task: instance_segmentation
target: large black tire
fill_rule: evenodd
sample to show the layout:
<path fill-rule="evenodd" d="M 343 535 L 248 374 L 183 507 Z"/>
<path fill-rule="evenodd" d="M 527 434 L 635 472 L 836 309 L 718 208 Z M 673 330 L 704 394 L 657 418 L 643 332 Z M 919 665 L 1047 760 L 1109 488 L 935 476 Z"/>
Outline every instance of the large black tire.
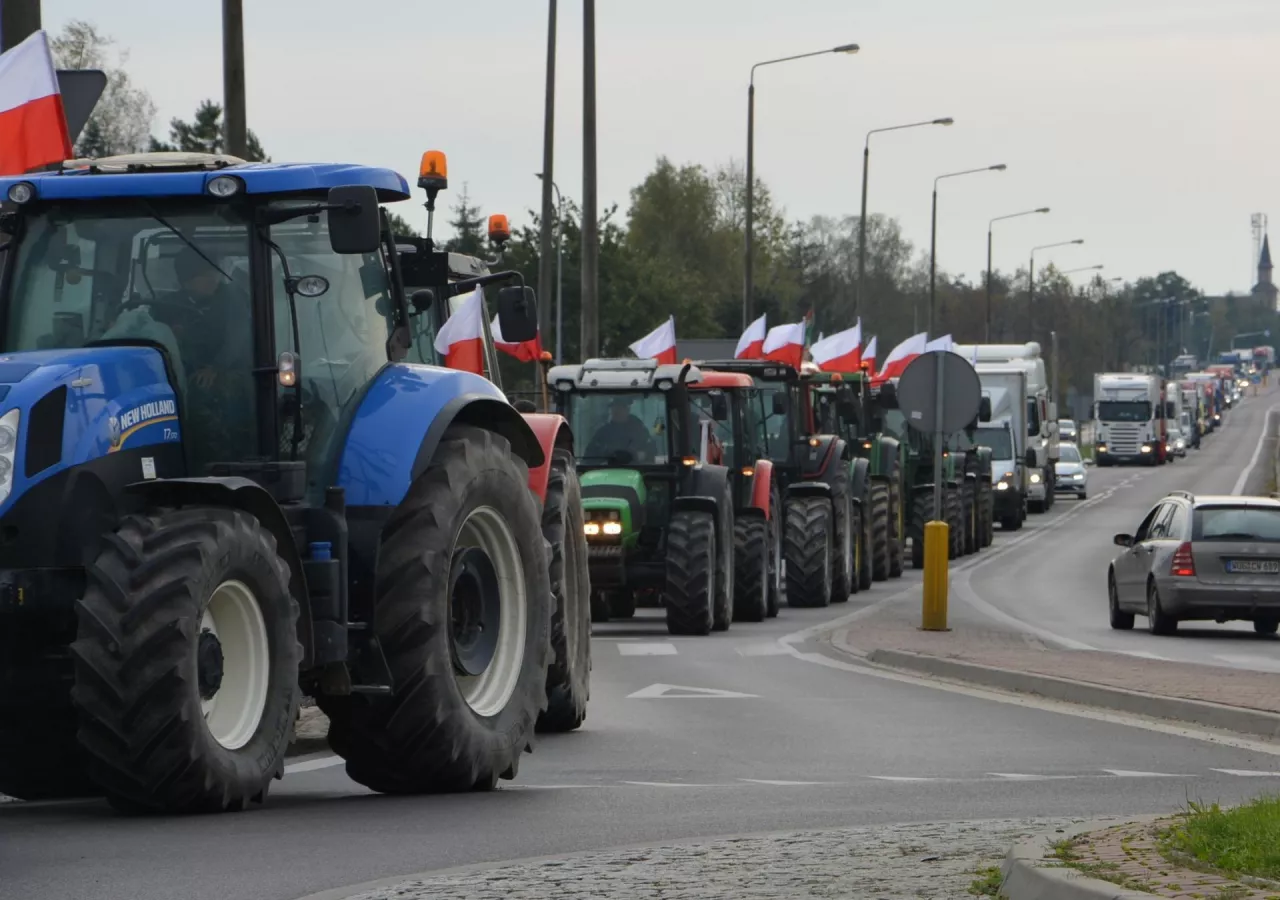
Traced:
<path fill-rule="evenodd" d="M 681 511 L 673 514 L 668 525 L 667 542 L 665 604 L 668 632 L 674 635 L 708 635 L 713 628 L 718 562 L 715 518 L 707 512 Z"/>
<path fill-rule="evenodd" d="M 966 482 L 962 489 L 963 507 L 963 516 L 965 528 L 964 539 L 964 551 L 965 555 L 976 553 L 981 548 L 980 535 L 980 521 L 976 482 Z"/>
<path fill-rule="evenodd" d="M 265 800 L 271 780 L 283 776 L 284 755 L 297 713 L 300 647 L 297 640 L 298 605 L 290 589 L 290 570 L 277 552 L 275 538 L 250 514 L 234 509 L 193 506 L 125 517 L 88 570 L 87 590 L 77 605 L 77 637 L 71 648 L 76 672 L 71 696 L 79 715 L 78 739 L 90 762 L 90 773 L 115 807 L 132 812 L 216 812 L 238 810 Z M 243 628 L 265 644 L 264 689 L 256 726 L 239 719 L 240 729 L 219 724 L 215 706 L 207 725 L 201 699 L 229 701 L 244 679 L 252 683 L 253 665 L 237 665 L 232 608 L 260 617 L 261 630 L 248 623 Z M 214 729 L 223 730 L 226 746 L 214 737 Z"/>
<path fill-rule="evenodd" d="M 26 705 L 18 707 L 7 706 L 0 708 L 0 794 L 31 801 L 100 795 L 101 791 L 88 775 L 88 765 L 77 740 L 77 722 L 75 711 L 69 705 L 57 710 L 42 709 Z"/>
<path fill-rule="evenodd" d="M 768 524 L 764 517 L 736 518 L 734 536 L 735 548 L 734 621 L 751 622 L 761 622 L 767 617 L 769 601 L 770 548 Z"/>
<path fill-rule="evenodd" d="M 549 581 L 555 607 L 551 619 L 551 645 L 555 656 L 547 671 L 547 708 L 537 720 L 538 731 L 565 732 L 577 729 L 585 719 L 590 690 L 591 653 L 590 592 L 581 490 L 574 457 L 567 449 L 553 450 L 541 520 L 543 536 L 550 546 Z"/>
<path fill-rule="evenodd" d="M 848 465 L 839 459 L 832 463 L 833 467 L 829 481 L 833 514 L 833 555 L 831 561 L 830 602 L 844 602 L 857 590 L 859 574 L 856 567 L 857 548 L 855 543 L 861 539 L 851 491 L 851 483 Z"/>
<path fill-rule="evenodd" d="M 949 527 L 949 559 L 954 560 L 963 555 L 964 539 L 964 528 L 963 507 L 959 488 L 953 487 L 946 487 L 944 494 L 944 518 Z"/>
<path fill-rule="evenodd" d="M 903 505 L 902 490 L 899 480 L 900 476 L 898 463 L 895 461 L 891 474 L 890 489 L 890 511 L 889 515 L 890 529 L 889 547 L 890 551 L 890 563 L 889 574 L 891 578 L 899 578 L 903 573 L 906 541 L 905 512 Z"/>
<path fill-rule="evenodd" d="M 850 539 L 852 543 L 850 594 L 837 593 L 833 586 L 831 604 L 847 602 L 851 594 L 857 594 L 862 588 L 862 577 L 863 565 L 866 560 L 865 548 L 867 543 L 865 533 L 862 508 L 859 504 L 852 504 L 850 511 Z"/>
<path fill-rule="evenodd" d="M 515 778 L 522 752 L 532 748 L 536 719 L 547 706 L 547 672 L 552 656 L 550 633 L 552 595 L 548 572 L 549 551 L 542 533 L 538 503 L 528 488 L 527 466 L 514 455 L 507 439 L 482 428 L 454 425 L 447 430 L 429 467 L 414 482 L 383 528 L 377 560 L 374 591 L 374 628 L 393 678 L 392 696 L 316 697 L 330 719 L 329 741 L 352 779 L 378 792 L 399 794 L 492 790 L 500 778 Z M 480 628 L 461 629 L 461 602 L 473 596 L 493 596 L 500 610 L 496 624 L 490 610 L 478 612 Z M 497 584 L 520 587 L 520 593 L 491 594 L 479 555 L 508 570 Z M 472 656 L 475 634 L 496 633 L 496 654 L 488 665 Z M 510 667 L 516 653 L 520 654 L 515 681 L 506 695 L 484 679 Z M 522 601 L 525 613 L 522 630 L 501 613 L 501 605 Z M 463 560 L 476 563 L 465 573 L 459 567 Z M 475 674 L 461 671 L 469 663 Z"/>
<path fill-rule="evenodd" d="M 831 577 L 833 548 L 831 501 L 827 498 L 814 496 L 790 497 L 786 502 L 785 529 L 786 588 L 788 605 L 794 608 L 823 607 L 829 604 L 832 591 Z"/>
<path fill-rule="evenodd" d="M 776 480 L 771 487 L 769 526 L 770 560 L 769 581 L 770 585 L 767 612 L 768 618 L 776 617 L 786 598 L 786 583 L 784 575 L 784 519 L 785 513 Z"/>
<path fill-rule="evenodd" d="M 981 546 L 985 548 L 991 545 L 994 540 L 994 493 L 990 481 L 982 481 L 979 485 L 979 498 L 981 514 Z"/>
<path fill-rule="evenodd" d="M 912 498 L 912 504 L 909 530 L 911 535 L 912 549 L 912 566 L 918 570 L 924 570 L 924 524 L 932 520 L 933 508 L 932 492 L 920 490 L 916 492 Z"/>
<path fill-rule="evenodd" d="M 855 510 L 858 521 L 855 533 L 858 537 L 855 558 L 855 569 L 857 573 L 855 592 L 870 589 L 874 579 L 874 573 L 872 553 L 872 535 L 870 513 L 870 500 L 869 495 L 865 499 L 866 505 L 859 505 Z"/>
<path fill-rule="evenodd" d="M 635 591 L 626 588 L 609 591 L 607 597 L 608 618 L 613 619 L 625 620 L 634 618 L 637 607 L 637 599 Z"/>
<path fill-rule="evenodd" d="M 888 485 L 875 481 L 871 487 L 871 508 L 870 512 L 871 548 L 870 554 L 873 579 L 877 581 L 884 581 L 891 577 L 892 558 L 891 554 L 890 489 Z"/>
<path fill-rule="evenodd" d="M 715 604 L 713 614 L 713 631 L 728 631 L 734 618 L 735 576 L 736 572 L 735 557 L 735 514 L 732 487 L 726 478 L 719 505 L 720 513 L 716 528 L 717 548 L 717 566 Z"/>
<path fill-rule="evenodd" d="M 604 623 L 609 621 L 612 615 L 611 604 L 608 592 L 601 589 L 590 589 L 590 618 L 592 623 Z"/>

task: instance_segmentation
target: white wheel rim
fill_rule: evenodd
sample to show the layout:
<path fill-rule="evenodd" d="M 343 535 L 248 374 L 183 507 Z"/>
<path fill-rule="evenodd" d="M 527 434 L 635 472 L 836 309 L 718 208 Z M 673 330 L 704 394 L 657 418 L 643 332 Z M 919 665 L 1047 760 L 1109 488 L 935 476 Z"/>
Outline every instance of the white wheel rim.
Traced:
<path fill-rule="evenodd" d="M 470 513 L 459 531 L 455 551 L 470 548 L 484 551 L 492 564 L 499 588 L 499 633 L 493 658 L 479 675 L 470 675 L 454 670 L 457 685 L 466 703 L 477 715 L 488 717 L 495 715 L 505 707 L 520 681 L 528 622 L 527 599 L 524 568 L 513 533 L 502 516 L 490 506 L 480 506 Z"/>
<path fill-rule="evenodd" d="M 210 633 L 220 643 L 223 660 L 222 682 L 210 698 L 200 698 L 206 726 L 214 740 L 226 750 L 237 750 L 249 743 L 259 727 L 267 701 L 270 665 L 270 652 L 267 630 L 260 606 L 251 589 L 241 581 L 229 580 L 219 585 L 213 593 L 202 615 L 200 631 Z"/>

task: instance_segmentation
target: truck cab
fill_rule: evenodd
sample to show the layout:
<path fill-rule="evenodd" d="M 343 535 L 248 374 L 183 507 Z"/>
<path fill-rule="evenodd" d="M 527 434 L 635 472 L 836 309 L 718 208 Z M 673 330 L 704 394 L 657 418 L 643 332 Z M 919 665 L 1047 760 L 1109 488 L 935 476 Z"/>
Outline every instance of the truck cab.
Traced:
<path fill-rule="evenodd" d="M 1165 386 L 1160 376 L 1143 373 L 1098 373 L 1094 380 L 1095 455 L 1099 466 L 1123 464 L 1158 465 L 1167 461 L 1167 435 L 1165 413 Z"/>

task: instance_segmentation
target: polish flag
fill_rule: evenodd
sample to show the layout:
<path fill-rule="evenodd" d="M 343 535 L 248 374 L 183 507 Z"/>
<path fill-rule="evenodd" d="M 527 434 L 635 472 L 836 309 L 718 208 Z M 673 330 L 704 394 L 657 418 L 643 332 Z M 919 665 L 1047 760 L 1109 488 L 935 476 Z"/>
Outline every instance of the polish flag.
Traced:
<path fill-rule="evenodd" d="M 940 351 L 954 352 L 955 343 L 951 335 L 948 334 L 936 339 L 928 341 L 925 346 L 925 352 Z"/>
<path fill-rule="evenodd" d="M 763 359 L 763 345 L 767 334 L 766 315 L 762 315 L 750 324 L 739 339 L 735 352 L 735 359 Z"/>
<path fill-rule="evenodd" d="M 799 322 L 781 325 L 769 329 L 762 346 L 763 358 L 773 361 L 787 364 L 798 370 L 803 360 L 806 322 L 803 320 Z"/>
<path fill-rule="evenodd" d="M 39 30 L 0 56 L 0 175 L 18 175 L 51 163 L 60 163 L 73 155 L 67 124 L 46 33 Z"/>
<path fill-rule="evenodd" d="M 521 362 L 530 362 L 540 360 L 543 350 L 540 338 L 540 333 L 528 341 L 517 343 L 506 342 L 502 334 L 499 321 L 499 316 L 495 315 L 491 322 L 490 331 L 495 345 L 497 349 L 514 357 Z"/>
<path fill-rule="evenodd" d="M 484 375 L 484 340 L 483 325 L 484 301 L 482 288 L 478 287 L 458 307 L 437 333 L 434 344 L 435 348 L 445 359 L 445 365 L 450 368 Z"/>
<path fill-rule="evenodd" d="M 820 339 L 810 347 L 810 355 L 821 371 L 851 373 L 859 371 L 861 359 L 861 325 L 860 319 L 854 327 Z"/>
<path fill-rule="evenodd" d="M 873 335 L 862 352 L 861 357 L 861 364 L 869 372 L 874 374 L 877 351 L 877 337 Z"/>
<path fill-rule="evenodd" d="M 876 379 L 881 381 L 900 376 L 907 366 L 916 358 L 924 352 L 928 342 L 926 333 L 921 332 L 906 339 L 893 349 L 886 360 L 883 368 Z"/>
<path fill-rule="evenodd" d="M 676 360 L 676 335 L 673 315 L 667 321 L 644 337 L 629 345 L 629 349 L 640 359 L 654 359 L 661 364 L 674 364 Z"/>

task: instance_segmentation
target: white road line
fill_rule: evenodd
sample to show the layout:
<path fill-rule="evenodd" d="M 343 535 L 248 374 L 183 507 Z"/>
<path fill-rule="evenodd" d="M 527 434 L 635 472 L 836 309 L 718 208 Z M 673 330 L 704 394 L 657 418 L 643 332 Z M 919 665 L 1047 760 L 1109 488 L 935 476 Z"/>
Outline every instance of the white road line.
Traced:
<path fill-rule="evenodd" d="M 899 776 L 877 776 L 874 775 L 866 777 L 877 780 L 881 780 L 895 782 L 926 782 L 940 780 L 935 778 L 927 777 Z"/>
<path fill-rule="evenodd" d="M 318 770 L 342 765 L 344 760 L 337 756 L 327 756 L 285 765 L 285 771 L 286 775 Z"/>
<path fill-rule="evenodd" d="M 1265 417 L 1263 430 L 1250 461 L 1238 478 L 1231 492 L 1234 495 L 1240 495 L 1258 462 L 1262 448 L 1270 432 L 1270 421 L 1272 413 L 1278 408 L 1274 406 L 1267 410 Z"/>
<path fill-rule="evenodd" d="M 740 778 L 739 781 L 755 784 L 774 786 L 811 786 L 839 784 L 836 782 L 804 781 L 773 780 L 759 779 Z"/>
<path fill-rule="evenodd" d="M 1082 777 L 1073 775 L 1061 775 L 1055 776 L 1035 774 L 991 772 L 985 774 L 998 778 L 1013 781 L 1067 780 Z"/>
<path fill-rule="evenodd" d="M 761 657 L 766 656 L 789 655 L 787 649 L 776 642 L 763 644 L 750 644 L 736 647 L 735 651 L 738 655 L 746 657 Z"/>
<path fill-rule="evenodd" d="M 1101 770 L 1117 777 L 1138 778 L 1196 777 L 1189 775 L 1180 775 L 1173 773 L 1164 773 L 1132 770 L 1110 769 Z"/>
<path fill-rule="evenodd" d="M 728 784 L 706 784 L 661 782 L 639 781 L 622 781 L 623 784 L 638 786 L 688 788 L 732 787 L 736 785 Z"/>
<path fill-rule="evenodd" d="M 623 656 L 666 656 L 677 655 L 677 650 L 674 644 L 665 642 L 638 642 L 634 643 L 618 643 L 619 653 Z"/>
<path fill-rule="evenodd" d="M 1147 651 L 1127 650 L 1125 651 L 1108 651 L 1111 652 L 1117 652 L 1121 654 L 1139 658 L 1160 661 L 1172 661 L 1168 658 L 1155 653 Z"/>
<path fill-rule="evenodd" d="M 1248 770 L 1228 769 L 1214 768 L 1210 770 L 1234 776 L 1245 777 L 1280 777 L 1280 771 L 1270 771 Z"/>
<path fill-rule="evenodd" d="M 758 695 L 720 689 L 682 686 L 658 683 L 644 688 L 627 695 L 626 699 L 725 699 L 758 698 Z"/>

